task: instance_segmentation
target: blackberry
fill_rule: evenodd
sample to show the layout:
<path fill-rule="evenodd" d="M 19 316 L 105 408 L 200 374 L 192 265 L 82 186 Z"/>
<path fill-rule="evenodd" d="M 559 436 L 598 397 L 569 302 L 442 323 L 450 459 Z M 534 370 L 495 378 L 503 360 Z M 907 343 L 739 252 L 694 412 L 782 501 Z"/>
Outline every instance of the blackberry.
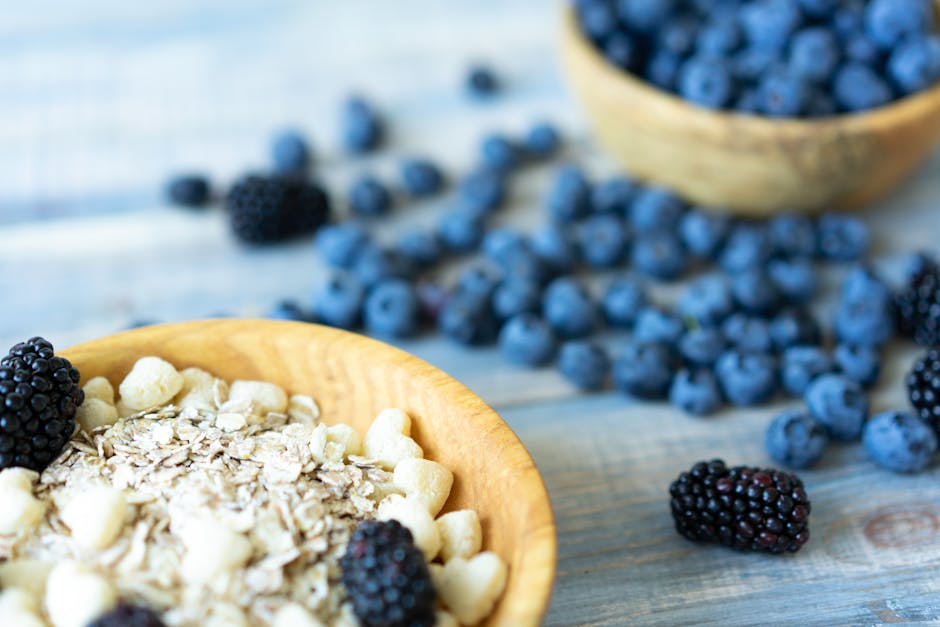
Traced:
<path fill-rule="evenodd" d="M 395 520 L 384 522 L 370 520 L 361 522 L 353 534 L 341 560 L 342 582 L 346 588 L 357 617 L 365 627 L 429 627 L 435 623 L 434 608 L 436 596 L 423 554 L 415 545 L 410 531 Z"/>
<path fill-rule="evenodd" d="M 904 336 L 912 338 L 919 344 L 926 346 L 940 345 L 940 265 L 933 259 L 925 255 L 921 255 L 915 268 L 904 288 L 897 293 L 894 298 L 897 312 L 898 331 Z"/>
<path fill-rule="evenodd" d="M 111 610 L 90 623 L 87 627 L 163 627 L 166 625 L 155 612 L 151 609 L 121 601 Z"/>
<path fill-rule="evenodd" d="M 35 337 L 12 347 L 7 355 L 0 360 L 0 469 L 16 466 L 28 468 L 40 472 L 58 455 L 74 431 L 74 418 L 77 407 L 84 401 L 84 394 L 79 384 L 80 374 L 67 359 L 54 355 L 53 344 L 40 337 Z"/>
<path fill-rule="evenodd" d="M 775 554 L 798 551 L 809 539 L 808 519 L 811 509 L 802 481 L 795 475 L 777 470 L 743 466 L 727 467 L 722 460 L 697 462 L 688 472 L 684 472 L 670 485 L 671 508 L 677 532 L 692 541 L 717 543 L 743 551 L 761 551 Z"/>
<path fill-rule="evenodd" d="M 928 351 L 915 362 L 911 370 L 906 377 L 906 383 L 910 401 L 920 417 L 932 426 L 936 432 L 940 432 L 940 349 L 935 348 Z"/>
<path fill-rule="evenodd" d="M 325 191 L 318 185 L 296 179 L 273 176 L 247 175 L 235 182 L 228 195 L 227 206 L 232 230 L 238 239 L 249 244 L 270 244 L 296 236 L 314 232 L 328 219 L 330 211 L 329 199 Z"/>

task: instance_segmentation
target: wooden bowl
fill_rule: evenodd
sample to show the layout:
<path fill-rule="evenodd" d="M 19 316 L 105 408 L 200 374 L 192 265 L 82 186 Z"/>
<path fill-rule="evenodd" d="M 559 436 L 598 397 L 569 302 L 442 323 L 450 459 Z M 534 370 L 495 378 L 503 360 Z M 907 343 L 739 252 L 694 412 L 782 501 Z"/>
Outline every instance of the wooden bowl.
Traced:
<path fill-rule="evenodd" d="M 940 138 L 940 85 L 869 112 L 812 120 L 779 120 L 705 109 L 690 104 L 610 64 L 581 32 L 573 9 L 569 6 L 564 14 L 561 47 L 568 80 L 584 106 L 599 141 L 633 176 L 670 187 L 696 203 L 757 217 L 783 210 L 811 212 L 836 208 L 853 209 L 884 197 L 922 162 Z"/>
<path fill-rule="evenodd" d="M 547 493 L 533 461 L 515 434 L 489 406 L 450 376 L 407 353 L 363 336 L 311 324 L 275 321 L 226 319 L 161 325 L 133 330 L 72 347 L 61 352 L 79 369 L 84 380 L 100 375 L 117 384 L 140 356 L 159 355 L 180 368 L 198 366 L 228 380 L 239 378 L 270 381 L 281 385 L 290 393 L 309 393 L 319 402 L 325 422 L 347 422 L 363 433 L 380 409 L 399 406 L 413 417 L 413 435 L 428 457 L 454 471 L 455 485 L 443 511 L 472 507 L 479 513 L 484 530 L 484 549 L 497 552 L 510 566 L 506 590 L 485 626 L 537 626 L 546 610 L 554 578 L 556 546 L 553 518 Z"/>

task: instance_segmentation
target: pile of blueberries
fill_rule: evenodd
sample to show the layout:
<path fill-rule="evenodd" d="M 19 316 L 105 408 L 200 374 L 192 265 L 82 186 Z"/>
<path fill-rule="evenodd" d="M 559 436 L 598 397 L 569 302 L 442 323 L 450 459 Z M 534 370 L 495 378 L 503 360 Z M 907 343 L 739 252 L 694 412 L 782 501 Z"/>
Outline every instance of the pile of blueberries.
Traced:
<path fill-rule="evenodd" d="M 699 106 L 773 117 L 820 117 L 875 108 L 933 85 L 940 77 L 940 39 L 935 32 L 935 9 L 933 0 L 574 0 L 580 27 L 609 62 Z"/>

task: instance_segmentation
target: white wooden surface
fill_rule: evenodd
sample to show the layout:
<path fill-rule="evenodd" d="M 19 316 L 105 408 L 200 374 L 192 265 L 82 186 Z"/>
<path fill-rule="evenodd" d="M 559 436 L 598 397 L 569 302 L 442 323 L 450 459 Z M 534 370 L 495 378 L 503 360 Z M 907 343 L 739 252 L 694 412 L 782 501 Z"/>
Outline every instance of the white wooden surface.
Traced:
<path fill-rule="evenodd" d="M 63 346 L 113 332 L 138 319 L 179 320 L 217 314 L 258 315 L 284 296 L 304 300 L 325 272 L 307 241 L 266 250 L 245 250 L 232 243 L 219 211 L 191 214 L 162 205 L 158 192 L 167 173 L 197 167 L 223 183 L 246 168 L 264 166 L 267 140 L 274 129 L 293 125 L 311 134 L 321 177 L 339 193 L 353 174 L 369 168 L 391 177 L 397 156 L 430 154 L 456 175 L 473 163 L 478 135 L 490 129 L 518 132 L 537 117 L 556 120 L 569 140 L 568 154 L 600 176 L 614 167 L 593 149 L 584 122 L 566 93 L 556 65 L 554 42 L 558 3 L 534 0 L 457 2 L 357 0 L 327 1 L 127 3 L 97 0 L 83 3 L 21 3 L 4 7 L 0 42 L 0 347 L 38 333 Z M 665 494 L 670 478 L 697 459 L 723 455 L 731 463 L 767 463 L 761 437 L 773 409 L 728 412 L 707 420 L 692 420 L 663 405 L 633 403 L 613 392 L 587 396 L 575 393 L 551 370 L 528 372 L 505 365 L 492 348 L 470 353 L 428 336 L 403 345 L 463 380 L 499 410 L 523 439 L 540 466 L 553 499 L 560 540 L 558 580 L 546 624 L 862 624 L 940 622 L 935 573 L 940 563 L 940 473 L 935 469 L 913 479 L 872 469 L 857 446 L 835 447 L 820 468 L 804 474 L 813 502 L 812 541 L 798 556 L 776 559 L 692 546 L 673 533 Z M 865 215 L 876 238 L 876 255 L 887 273 L 896 275 L 900 253 L 917 248 L 939 249 L 940 161 L 939 154 L 891 200 Z M 387 112 L 393 130 L 389 150 L 376 158 L 349 161 L 341 156 L 333 130 L 337 104 L 351 88 L 367 93 Z M 507 82 L 506 94 L 491 103 L 470 103 L 459 88 L 465 66 L 472 59 L 490 60 Z M 540 197 L 548 172 L 544 168 L 525 173 L 514 185 L 512 207 L 502 220 L 523 226 L 540 220 Z M 877 410 L 902 403 L 901 376 L 913 352 L 898 344 L 873 402 Z M 403 224 L 430 221 L 447 198 L 400 210 L 380 233 L 388 238 Z M 660 291 L 666 301 L 676 290 Z"/>

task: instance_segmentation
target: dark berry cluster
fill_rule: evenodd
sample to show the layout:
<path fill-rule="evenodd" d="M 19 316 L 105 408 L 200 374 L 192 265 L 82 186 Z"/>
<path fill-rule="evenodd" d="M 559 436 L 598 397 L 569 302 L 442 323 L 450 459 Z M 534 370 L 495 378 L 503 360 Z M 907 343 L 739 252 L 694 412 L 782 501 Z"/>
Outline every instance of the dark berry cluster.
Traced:
<path fill-rule="evenodd" d="M 718 543 L 738 550 L 768 552 L 774 554 L 798 551 L 809 539 L 808 518 L 812 509 L 802 482 L 796 475 L 776 470 L 742 466 L 728 468 L 721 459 L 708 462 L 697 462 L 688 472 L 684 472 L 670 485 L 671 509 L 677 531 L 691 541 Z"/>
<path fill-rule="evenodd" d="M 253 175 L 248 175 L 237 181 L 230 190 L 227 199 L 227 207 L 233 232 L 239 240 L 251 244 L 267 244 L 281 241 L 299 235 L 313 233 L 329 218 L 330 210 L 329 198 L 323 188 L 315 184 L 290 177 Z"/>
<path fill-rule="evenodd" d="M 575 0 L 574 6 L 582 30 L 609 62 L 699 106 L 773 117 L 819 117 L 871 109 L 932 86 L 940 76 L 940 40 L 935 33 L 935 10 L 931 0 L 614 0 Z"/>
<path fill-rule="evenodd" d="M 84 394 L 79 385 L 80 373 L 64 358 L 54 355 L 53 345 L 43 338 L 36 337 L 17 344 L 0 361 L 0 469 L 16 466 L 41 471 L 59 454 L 74 431 L 74 418 L 77 407 L 84 401 Z"/>
<path fill-rule="evenodd" d="M 148 608 L 122 601 L 116 605 L 113 609 L 90 623 L 86 627 L 165 627 L 164 623 L 156 612 Z"/>
<path fill-rule="evenodd" d="M 914 340 L 919 344 L 926 346 L 940 346 L 940 266 L 934 258 L 922 253 L 916 258 L 907 283 L 895 296 L 898 316 L 898 327 L 901 334 Z"/>
<path fill-rule="evenodd" d="M 940 435 L 940 348 L 932 348 L 916 360 L 911 370 L 907 375 L 906 380 L 910 401 L 920 417 L 932 427 Z"/>
<path fill-rule="evenodd" d="M 364 627 L 429 627 L 435 623 L 434 608 L 436 596 L 423 554 L 415 545 L 410 531 L 395 520 L 384 522 L 369 520 L 360 523 L 353 534 L 341 559 L 342 580 L 357 617 Z"/>

